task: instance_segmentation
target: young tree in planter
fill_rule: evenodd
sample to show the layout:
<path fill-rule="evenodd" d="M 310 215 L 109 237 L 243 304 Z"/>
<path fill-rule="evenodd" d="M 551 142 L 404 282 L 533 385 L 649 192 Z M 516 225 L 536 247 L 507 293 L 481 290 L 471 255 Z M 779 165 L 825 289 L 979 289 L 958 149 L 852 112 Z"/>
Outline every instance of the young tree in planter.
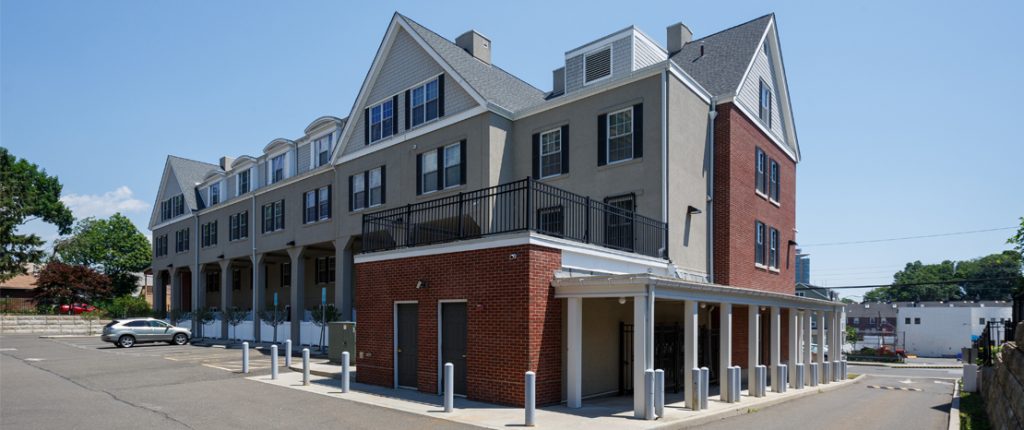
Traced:
<path fill-rule="evenodd" d="M 312 312 L 313 323 L 320 328 L 319 345 L 322 353 L 325 341 L 325 330 L 328 323 L 339 320 L 341 316 L 340 311 L 332 304 L 327 304 L 326 306 L 322 305 Z"/>
<path fill-rule="evenodd" d="M 49 262 L 38 274 L 33 300 L 39 307 L 48 307 L 79 302 L 86 303 L 109 299 L 111 290 L 109 277 L 84 266 L 70 265 L 58 262 Z"/>
<path fill-rule="evenodd" d="M 200 308 L 192 313 L 193 321 L 198 324 L 199 333 L 201 338 L 205 338 L 205 325 L 215 320 L 215 314 L 212 308 Z"/>
<path fill-rule="evenodd" d="M 0 281 L 4 281 L 18 275 L 26 274 L 28 263 L 41 264 L 44 254 L 42 247 L 45 242 L 36 234 L 17 234 L 18 227 L 32 220 L 39 220 L 56 226 L 59 234 L 68 234 L 74 221 L 72 213 L 60 200 L 62 186 L 56 177 L 47 175 L 45 171 L 23 159 L 18 159 L 5 148 L 0 146 Z"/>
<path fill-rule="evenodd" d="M 285 322 L 287 317 L 286 313 L 282 309 L 271 308 L 264 311 L 260 312 L 260 319 L 273 327 L 273 342 L 278 344 L 277 337 L 277 328 Z"/>
<path fill-rule="evenodd" d="M 237 307 L 233 307 L 229 310 L 223 311 L 222 316 L 228 323 L 232 332 L 231 339 L 238 339 L 235 335 L 237 330 L 236 327 L 248 318 L 248 312 Z"/>
<path fill-rule="evenodd" d="M 173 310 L 166 313 L 171 325 L 177 326 L 180 321 L 185 320 L 191 320 L 191 313 L 179 310 Z M 157 318 L 164 318 L 161 314 L 160 316 L 154 316 Z M 164 313 L 159 311 L 154 312 L 157 313 Z"/>

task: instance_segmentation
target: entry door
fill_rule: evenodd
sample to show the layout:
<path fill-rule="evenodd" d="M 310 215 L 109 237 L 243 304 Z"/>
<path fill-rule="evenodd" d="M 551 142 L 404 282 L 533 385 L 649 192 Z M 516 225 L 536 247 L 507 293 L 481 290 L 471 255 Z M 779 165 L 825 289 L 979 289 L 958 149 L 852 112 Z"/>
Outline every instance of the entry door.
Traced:
<path fill-rule="evenodd" d="M 418 304 L 397 304 L 397 339 L 396 362 L 398 378 L 397 385 L 404 387 L 414 388 L 418 387 L 417 378 L 417 364 L 418 348 L 417 344 L 418 328 Z"/>
<path fill-rule="evenodd" d="M 454 394 L 466 395 L 466 357 L 467 335 L 467 310 L 465 301 L 460 303 L 442 303 L 441 312 L 441 346 L 442 366 L 446 363 L 452 363 L 454 367 Z"/>

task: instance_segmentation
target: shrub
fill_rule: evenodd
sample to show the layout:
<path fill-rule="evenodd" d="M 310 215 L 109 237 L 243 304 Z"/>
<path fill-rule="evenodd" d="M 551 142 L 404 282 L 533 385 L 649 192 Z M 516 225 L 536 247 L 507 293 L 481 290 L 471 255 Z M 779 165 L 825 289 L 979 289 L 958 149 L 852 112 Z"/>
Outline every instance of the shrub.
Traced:
<path fill-rule="evenodd" d="M 113 299 L 110 303 L 100 307 L 107 312 L 111 317 L 118 318 L 143 317 L 151 315 L 152 310 L 149 304 L 144 298 L 131 295 L 124 295 Z"/>

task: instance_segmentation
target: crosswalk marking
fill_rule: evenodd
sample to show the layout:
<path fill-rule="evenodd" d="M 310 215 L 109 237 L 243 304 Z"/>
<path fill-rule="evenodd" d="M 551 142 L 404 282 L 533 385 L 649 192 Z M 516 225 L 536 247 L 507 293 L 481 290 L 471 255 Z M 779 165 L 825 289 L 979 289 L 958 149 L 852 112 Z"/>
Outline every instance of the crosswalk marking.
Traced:
<path fill-rule="evenodd" d="M 909 391 L 920 392 L 924 390 L 918 388 L 902 387 L 883 386 L 873 385 L 867 385 L 867 388 L 903 391 Z"/>

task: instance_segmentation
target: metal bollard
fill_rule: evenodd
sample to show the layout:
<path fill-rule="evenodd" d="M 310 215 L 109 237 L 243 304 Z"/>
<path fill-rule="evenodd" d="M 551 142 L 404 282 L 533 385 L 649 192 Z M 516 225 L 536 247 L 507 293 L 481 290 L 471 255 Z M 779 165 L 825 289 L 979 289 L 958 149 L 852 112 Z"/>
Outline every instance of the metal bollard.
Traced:
<path fill-rule="evenodd" d="M 823 384 L 829 384 L 831 381 L 831 362 L 823 362 L 821 372 L 822 377 L 820 381 Z"/>
<path fill-rule="evenodd" d="M 819 374 L 818 363 L 809 363 L 810 371 L 810 379 L 807 384 L 811 387 L 816 387 L 819 382 Z"/>
<path fill-rule="evenodd" d="M 709 369 L 706 367 L 701 367 L 701 385 L 700 389 L 701 395 L 701 405 L 700 409 L 704 410 L 708 408 L 709 394 Z"/>
<path fill-rule="evenodd" d="M 292 342 L 289 338 L 285 342 L 284 354 L 285 356 L 285 363 L 286 367 L 290 367 L 292 364 L 292 358 L 291 354 L 292 350 Z"/>
<path fill-rule="evenodd" d="M 656 369 L 654 372 L 654 383 L 655 397 L 654 401 L 655 405 L 655 415 L 660 418 L 664 416 L 665 398 L 665 373 L 663 369 Z"/>
<path fill-rule="evenodd" d="M 310 382 L 310 373 L 309 352 L 309 348 L 303 348 L 302 353 L 303 377 L 303 385 L 308 386 Z"/>
<path fill-rule="evenodd" d="M 832 364 L 833 370 L 832 374 L 832 378 L 834 382 L 838 382 L 842 380 L 840 376 L 841 374 L 841 362 L 839 361 L 833 361 Z"/>
<path fill-rule="evenodd" d="M 763 365 L 757 365 L 755 368 L 755 385 L 756 390 L 754 394 L 755 397 L 765 397 L 767 390 L 767 367 Z"/>
<path fill-rule="evenodd" d="M 700 400 L 702 371 L 698 368 L 691 369 L 692 381 L 692 385 L 690 388 L 690 399 L 687 399 L 691 410 L 696 411 L 700 410 L 701 401 Z"/>
<path fill-rule="evenodd" d="M 454 367 L 452 363 L 445 363 L 444 368 L 444 376 L 443 374 L 444 382 L 443 390 L 444 400 L 444 412 L 452 412 L 454 404 L 454 392 L 453 394 L 454 379 L 453 375 L 454 371 Z"/>
<path fill-rule="evenodd" d="M 727 383 L 729 387 L 727 394 L 727 403 L 736 403 L 740 401 L 741 375 L 741 368 L 737 366 L 732 366 L 727 368 Z"/>
<path fill-rule="evenodd" d="M 277 379 L 278 375 L 278 349 L 277 345 L 271 345 L 271 379 Z"/>
<path fill-rule="evenodd" d="M 805 381 L 804 377 L 805 373 L 804 368 L 805 365 L 802 363 L 797 363 L 794 367 L 794 371 L 792 375 L 793 385 L 792 383 L 794 389 L 803 389 L 805 385 Z"/>
<path fill-rule="evenodd" d="M 242 342 L 242 374 L 249 374 L 249 342 Z"/>
<path fill-rule="evenodd" d="M 651 420 L 655 419 L 655 412 L 654 397 L 655 393 L 654 380 L 654 369 L 646 369 L 644 372 L 644 380 L 643 384 L 644 392 L 644 420 Z"/>
<path fill-rule="evenodd" d="M 535 397 L 535 389 L 536 377 L 534 371 L 527 371 L 525 374 L 525 425 L 531 427 L 535 425 L 535 410 L 536 406 Z"/>
<path fill-rule="evenodd" d="M 349 380 L 350 380 L 349 353 L 345 350 L 342 354 L 342 364 L 341 385 L 341 389 L 342 393 L 349 393 L 350 384 Z"/>
<path fill-rule="evenodd" d="M 785 364 L 778 364 L 777 367 L 778 376 L 777 374 L 778 382 L 776 385 L 776 392 L 781 393 L 785 393 L 788 388 L 788 366 Z"/>

